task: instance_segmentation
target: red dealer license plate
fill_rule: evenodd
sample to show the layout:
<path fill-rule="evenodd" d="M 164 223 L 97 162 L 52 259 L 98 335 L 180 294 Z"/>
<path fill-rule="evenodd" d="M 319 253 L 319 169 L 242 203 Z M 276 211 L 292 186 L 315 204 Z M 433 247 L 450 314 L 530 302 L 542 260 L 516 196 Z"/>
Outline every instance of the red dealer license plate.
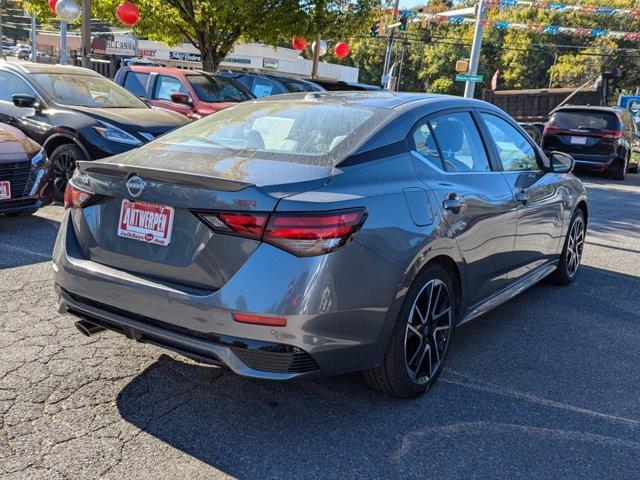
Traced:
<path fill-rule="evenodd" d="M 138 202 L 134 202 L 124 199 L 121 206 L 120 219 L 118 227 L 118 236 L 163 246 L 169 245 L 171 238 L 172 226 L 174 214 L 174 210 L 172 207 Z"/>
<path fill-rule="evenodd" d="M 11 194 L 10 183 L 9 181 L 0 181 L 0 200 L 10 199 L 11 198 Z"/>

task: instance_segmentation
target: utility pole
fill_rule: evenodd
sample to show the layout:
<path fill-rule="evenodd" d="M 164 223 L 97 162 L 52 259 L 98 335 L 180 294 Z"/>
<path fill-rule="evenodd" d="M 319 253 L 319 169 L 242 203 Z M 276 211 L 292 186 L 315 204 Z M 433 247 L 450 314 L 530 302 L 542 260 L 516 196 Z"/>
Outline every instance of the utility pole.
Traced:
<path fill-rule="evenodd" d="M 82 66 L 86 68 L 91 68 L 91 0 L 82 0 L 81 26 L 82 46 L 81 52 L 82 56 Z"/>
<path fill-rule="evenodd" d="M 394 26 L 390 31 L 388 36 L 382 75 L 381 83 L 384 88 L 386 84 L 385 78 L 388 74 L 391 62 L 392 52 L 394 40 L 395 30 Z M 395 23 L 397 13 L 399 9 L 399 0 L 395 0 L 393 14 L 393 22 Z"/>
<path fill-rule="evenodd" d="M 406 35 L 405 35 L 402 41 L 402 48 L 400 62 L 398 72 L 397 81 L 395 87 L 395 91 L 397 91 L 401 90 L 401 82 L 404 64 L 405 55 L 407 47 L 407 39 Z"/>
<path fill-rule="evenodd" d="M 476 22 L 471 52 L 468 75 L 477 75 L 482 44 L 482 39 L 484 28 L 484 24 L 486 19 L 487 9 L 486 0 L 479 0 L 477 7 L 476 18 Z M 464 96 L 466 98 L 473 98 L 475 91 L 475 82 L 466 81 Z"/>

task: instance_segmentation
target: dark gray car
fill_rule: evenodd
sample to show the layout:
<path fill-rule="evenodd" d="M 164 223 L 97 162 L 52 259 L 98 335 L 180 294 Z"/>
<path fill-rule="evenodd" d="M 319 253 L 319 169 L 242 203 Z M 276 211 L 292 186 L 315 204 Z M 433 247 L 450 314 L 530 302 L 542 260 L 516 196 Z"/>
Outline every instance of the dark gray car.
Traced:
<path fill-rule="evenodd" d="M 564 154 L 545 155 L 507 114 L 487 103 L 447 96 L 382 92 L 322 93 L 272 97 L 240 104 L 176 130 L 136 150 L 103 160 L 80 163 L 66 193 L 66 211 L 53 256 L 60 310 L 81 318 L 77 325 L 86 335 L 109 329 L 139 341 L 170 349 L 197 360 L 226 366 L 240 375 L 273 380 L 308 378 L 362 370 L 373 386 L 404 398 L 425 392 L 439 375 L 456 327 L 494 308 L 550 274 L 559 285 L 571 283 L 579 267 L 586 232 L 587 206 L 584 186 L 570 173 L 574 161 Z"/>

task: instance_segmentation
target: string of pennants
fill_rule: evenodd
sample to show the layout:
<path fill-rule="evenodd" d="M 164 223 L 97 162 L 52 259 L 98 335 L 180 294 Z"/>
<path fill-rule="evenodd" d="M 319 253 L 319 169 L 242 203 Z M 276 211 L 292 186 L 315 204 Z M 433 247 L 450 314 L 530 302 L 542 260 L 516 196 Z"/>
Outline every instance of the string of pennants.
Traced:
<path fill-rule="evenodd" d="M 640 9 L 623 9 L 606 6 L 593 6 L 571 5 L 564 3 L 541 2 L 517 0 L 487 0 L 486 5 L 494 7 L 515 7 L 554 11 L 564 13 L 577 13 L 592 14 L 614 16 L 621 16 L 635 18 L 640 17 Z"/>
<path fill-rule="evenodd" d="M 607 37 L 617 40 L 636 41 L 640 42 L 640 32 L 629 32 L 615 31 L 598 28 L 587 28 L 565 27 L 550 25 L 545 25 L 530 23 L 519 23 L 496 20 L 483 20 L 483 25 L 487 27 L 503 30 L 511 29 L 555 36 L 560 35 L 568 35 L 576 37 L 589 38 Z M 438 14 L 429 14 L 410 11 L 402 11 L 401 15 L 409 19 L 413 22 L 422 22 L 449 23 L 459 25 L 466 24 L 475 26 L 476 20 L 471 18 Z M 515 0 L 500 0 L 503 2 L 513 1 Z"/>

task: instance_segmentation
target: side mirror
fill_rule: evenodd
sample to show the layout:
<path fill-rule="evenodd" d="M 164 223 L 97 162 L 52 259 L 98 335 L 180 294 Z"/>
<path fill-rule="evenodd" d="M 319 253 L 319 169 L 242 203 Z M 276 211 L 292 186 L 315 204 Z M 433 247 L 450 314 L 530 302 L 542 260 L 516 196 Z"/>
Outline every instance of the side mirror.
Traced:
<path fill-rule="evenodd" d="M 550 159 L 552 170 L 556 173 L 568 173 L 572 172 L 575 166 L 575 161 L 572 156 L 563 152 L 554 151 L 550 153 Z"/>
<path fill-rule="evenodd" d="M 12 101 L 16 107 L 25 108 L 32 108 L 36 110 L 41 110 L 42 108 L 41 104 L 34 96 L 26 94 L 12 94 Z"/>
<path fill-rule="evenodd" d="M 172 102 L 185 105 L 192 106 L 192 103 L 190 99 L 189 95 L 181 93 L 172 93 L 170 97 L 171 97 Z"/>

